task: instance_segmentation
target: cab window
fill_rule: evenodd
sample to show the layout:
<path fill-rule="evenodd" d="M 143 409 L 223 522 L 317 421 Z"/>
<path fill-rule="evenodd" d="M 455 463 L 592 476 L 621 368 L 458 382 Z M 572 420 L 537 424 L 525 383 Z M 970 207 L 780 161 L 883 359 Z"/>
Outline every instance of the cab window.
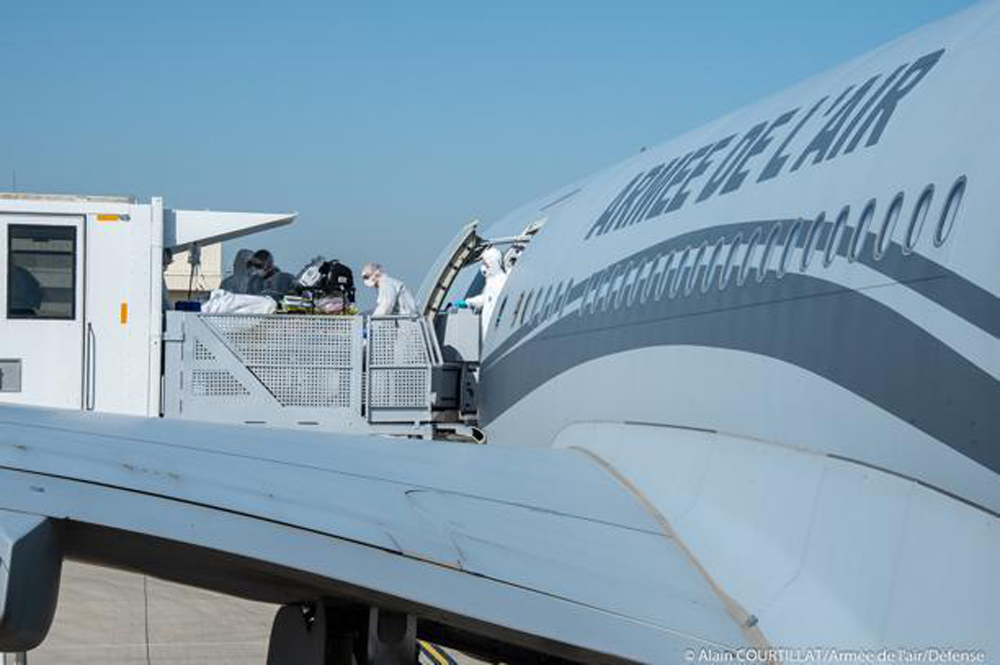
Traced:
<path fill-rule="evenodd" d="M 7 318 L 57 319 L 70 320 L 75 319 L 76 228 L 68 226 L 16 225 L 8 226 L 7 271 Z"/>

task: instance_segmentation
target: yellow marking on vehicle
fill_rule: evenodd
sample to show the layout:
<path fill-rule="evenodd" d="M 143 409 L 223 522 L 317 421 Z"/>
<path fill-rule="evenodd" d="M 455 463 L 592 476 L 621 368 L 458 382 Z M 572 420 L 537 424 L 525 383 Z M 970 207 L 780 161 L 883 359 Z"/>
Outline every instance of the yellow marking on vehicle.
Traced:
<path fill-rule="evenodd" d="M 97 214 L 97 222 L 118 222 L 121 218 L 121 216 L 116 214 Z"/>
<path fill-rule="evenodd" d="M 120 305 L 120 323 L 123 325 L 127 324 L 128 318 L 128 303 L 123 301 Z"/>

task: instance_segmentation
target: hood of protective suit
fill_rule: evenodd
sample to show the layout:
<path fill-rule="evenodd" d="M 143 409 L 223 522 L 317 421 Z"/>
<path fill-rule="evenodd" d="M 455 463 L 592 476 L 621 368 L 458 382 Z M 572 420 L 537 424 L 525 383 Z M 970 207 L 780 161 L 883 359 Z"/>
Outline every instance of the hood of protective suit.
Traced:
<path fill-rule="evenodd" d="M 233 265 L 232 281 L 234 286 L 233 292 L 238 293 L 247 293 L 251 276 L 249 270 L 248 263 L 254 252 L 248 249 L 241 249 L 235 254 Z"/>
<path fill-rule="evenodd" d="M 502 253 L 495 247 L 490 247 L 483 251 L 481 258 L 481 270 L 483 275 L 488 278 L 502 272 Z"/>

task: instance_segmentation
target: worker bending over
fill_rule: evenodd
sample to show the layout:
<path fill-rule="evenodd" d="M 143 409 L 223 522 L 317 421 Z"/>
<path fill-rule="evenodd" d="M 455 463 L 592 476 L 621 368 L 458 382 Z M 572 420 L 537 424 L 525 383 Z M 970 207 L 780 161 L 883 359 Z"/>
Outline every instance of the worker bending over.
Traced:
<path fill-rule="evenodd" d="M 362 277 L 365 284 L 370 287 L 378 289 L 377 301 L 373 316 L 385 316 L 389 315 L 414 316 L 418 314 L 415 300 L 403 282 L 384 273 L 379 263 L 364 263 L 362 270 Z"/>
<path fill-rule="evenodd" d="M 255 252 L 248 262 L 250 277 L 250 294 L 269 296 L 279 301 L 284 296 L 293 293 L 294 277 L 288 273 L 281 271 L 274 263 L 272 254 L 268 250 L 262 249 Z"/>
<path fill-rule="evenodd" d="M 484 278 L 484 285 L 482 290 L 478 295 L 469 297 L 454 304 L 458 307 L 469 307 L 481 314 L 481 330 L 484 337 L 487 329 L 498 298 L 507 280 L 508 274 L 503 267 L 503 257 L 498 248 L 490 246 L 484 250 L 480 258 L 480 271 Z"/>

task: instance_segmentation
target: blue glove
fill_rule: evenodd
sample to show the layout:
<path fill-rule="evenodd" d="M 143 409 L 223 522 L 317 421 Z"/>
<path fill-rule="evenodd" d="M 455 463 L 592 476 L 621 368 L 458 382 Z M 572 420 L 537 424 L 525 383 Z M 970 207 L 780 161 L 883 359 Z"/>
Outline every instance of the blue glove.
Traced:
<path fill-rule="evenodd" d="M 459 300 L 450 304 L 457 309 L 465 309 L 470 307 L 468 303 L 464 300 Z"/>

